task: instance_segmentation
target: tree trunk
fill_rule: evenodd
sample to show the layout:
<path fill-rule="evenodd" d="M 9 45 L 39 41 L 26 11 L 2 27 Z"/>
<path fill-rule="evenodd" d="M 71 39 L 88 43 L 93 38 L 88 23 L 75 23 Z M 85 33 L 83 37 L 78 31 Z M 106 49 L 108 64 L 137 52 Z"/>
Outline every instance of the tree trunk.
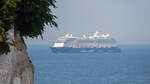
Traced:
<path fill-rule="evenodd" d="M 33 84 L 34 78 L 34 67 L 31 62 L 27 55 L 26 48 L 26 46 L 24 42 L 19 33 L 20 32 L 14 32 L 14 28 L 10 29 L 7 33 L 8 33 L 8 41 L 16 40 L 15 41 L 21 40 L 23 42 L 18 43 L 15 45 L 10 47 L 11 52 L 6 55 L 0 55 L 0 84 Z"/>

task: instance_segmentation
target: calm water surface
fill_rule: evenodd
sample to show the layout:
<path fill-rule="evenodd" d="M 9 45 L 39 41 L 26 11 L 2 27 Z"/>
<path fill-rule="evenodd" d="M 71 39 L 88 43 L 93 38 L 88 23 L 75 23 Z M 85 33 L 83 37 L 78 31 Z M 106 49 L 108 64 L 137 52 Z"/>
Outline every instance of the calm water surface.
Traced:
<path fill-rule="evenodd" d="M 28 50 L 29 56 L 33 63 L 35 67 L 35 84 L 150 84 L 150 45 L 124 45 L 120 46 L 122 49 L 122 53 L 118 54 L 107 53 L 103 54 L 96 53 L 72 54 L 56 54 L 52 53 L 48 45 L 47 46 L 41 45 L 30 45 L 29 47 L 28 45 Z"/>

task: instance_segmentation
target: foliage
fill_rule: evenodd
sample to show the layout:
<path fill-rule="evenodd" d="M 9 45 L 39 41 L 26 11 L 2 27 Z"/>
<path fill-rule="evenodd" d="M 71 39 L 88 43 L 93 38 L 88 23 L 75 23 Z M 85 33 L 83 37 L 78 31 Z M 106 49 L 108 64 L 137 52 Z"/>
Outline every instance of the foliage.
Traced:
<path fill-rule="evenodd" d="M 56 28 L 57 26 L 57 25 L 54 20 L 57 17 L 53 15 L 51 9 L 48 7 L 51 6 L 55 8 L 54 2 L 56 1 L 52 0 L 22 0 L 20 4 L 17 6 L 22 10 L 18 10 L 17 12 L 18 14 L 15 20 L 15 28 L 16 28 L 21 32 L 21 36 L 32 37 L 36 37 L 40 35 L 42 35 L 42 32 L 43 34 L 45 24 L 50 24 L 52 26 L 53 24 Z"/>
<path fill-rule="evenodd" d="M 6 55 L 9 51 L 10 52 L 9 46 L 8 43 L 4 42 L 0 42 L 0 55 L 5 53 Z"/>
<path fill-rule="evenodd" d="M 56 16 L 52 14 L 52 10 L 51 9 L 56 7 L 54 3 L 57 2 L 54 0 L 1 0 L 0 3 L 0 54 L 4 54 L 5 53 L 4 51 L 8 52 L 9 51 L 9 47 L 11 43 L 8 43 L 7 40 L 7 36 L 5 32 L 6 32 L 10 29 L 12 25 L 15 27 L 15 31 L 19 31 L 22 38 L 23 37 L 29 37 L 33 38 L 35 37 L 42 36 L 42 34 L 45 28 L 45 25 L 50 25 L 52 28 L 52 26 L 57 27 L 57 23 L 55 22 Z"/>

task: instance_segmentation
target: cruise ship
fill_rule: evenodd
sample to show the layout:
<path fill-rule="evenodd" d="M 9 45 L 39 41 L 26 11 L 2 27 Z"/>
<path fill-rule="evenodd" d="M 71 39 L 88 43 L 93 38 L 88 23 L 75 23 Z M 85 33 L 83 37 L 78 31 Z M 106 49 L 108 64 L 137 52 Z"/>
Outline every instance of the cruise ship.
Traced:
<path fill-rule="evenodd" d="M 105 33 L 107 34 L 102 34 L 97 31 L 91 36 L 88 36 L 84 35 L 81 37 L 76 37 L 71 34 L 67 34 L 64 36 L 60 37 L 54 42 L 53 43 L 51 47 L 50 47 L 52 51 L 52 52 L 57 53 L 120 53 L 121 51 L 121 50 L 118 46 L 116 40 L 109 35 L 111 34 Z"/>

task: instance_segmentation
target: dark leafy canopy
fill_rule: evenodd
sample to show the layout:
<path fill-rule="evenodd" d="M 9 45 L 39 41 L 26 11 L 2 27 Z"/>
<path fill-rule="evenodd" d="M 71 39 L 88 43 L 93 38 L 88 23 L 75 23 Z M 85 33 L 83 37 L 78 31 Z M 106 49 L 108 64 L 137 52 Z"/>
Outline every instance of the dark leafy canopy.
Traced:
<path fill-rule="evenodd" d="M 57 25 L 54 20 L 55 20 L 56 16 L 53 15 L 51 9 L 48 7 L 53 7 L 55 8 L 54 2 L 56 1 L 54 0 L 22 0 L 20 4 L 19 3 L 18 8 L 20 8 L 19 12 L 18 10 L 17 12 L 17 16 L 15 20 L 15 27 L 20 31 L 22 36 L 31 37 L 37 37 L 38 35 L 42 35 L 42 33 L 44 30 L 44 26 L 49 24 L 52 26 L 52 25 L 56 27 L 57 27 Z"/>
<path fill-rule="evenodd" d="M 51 8 L 55 8 L 56 7 L 54 3 L 57 1 L 53 0 L 0 0 L 0 54 L 6 53 L 9 51 L 9 43 L 5 42 L 7 41 L 6 33 L 2 33 L 1 31 L 8 31 L 11 27 L 11 25 L 14 25 L 15 29 L 15 31 L 19 31 L 21 36 L 24 37 L 32 37 L 32 38 L 36 37 L 41 36 L 44 30 L 45 26 L 46 25 L 50 25 L 52 28 L 52 26 L 57 27 L 57 23 L 55 22 L 56 16 L 52 14 Z"/>
<path fill-rule="evenodd" d="M 16 11 L 20 9 L 18 8 L 17 7 L 17 6 L 20 2 L 22 0 L 0 0 L 0 27 L 3 27 L 6 31 L 10 29 L 11 28 L 10 25 L 13 24 L 15 19 L 17 15 Z"/>

